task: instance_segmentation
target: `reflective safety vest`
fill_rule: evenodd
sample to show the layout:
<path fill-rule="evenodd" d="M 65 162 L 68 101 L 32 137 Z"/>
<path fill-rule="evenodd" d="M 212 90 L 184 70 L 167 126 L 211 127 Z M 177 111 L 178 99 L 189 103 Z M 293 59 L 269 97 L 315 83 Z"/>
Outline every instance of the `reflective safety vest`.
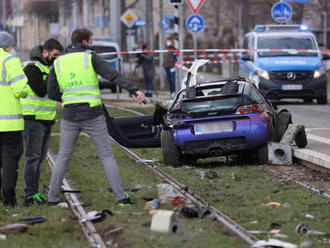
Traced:
<path fill-rule="evenodd" d="M 101 105 L 101 97 L 98 82 L 97 74 L 94 69 L 92 65 L 92 55 L 87 52 L 74 52 L 76 53 L 71 53 L 61 56 L 55 60 L 54 67 L 57 79 L 60 89 L 62 93 L 62 107 L 68 104 L 79 103 L 89 103 L 90 107 L 93 107 Z"/>
<path fill-rule="evenodd" d="M 23 110 L 23 115 L 30 115 L 35 116 L 35 120 L 54 120 L 56 115 L 56 101 L 49 99 L 47 95 L 44 97 L 40 97 L 36 95 L 30 87 L 29 88 L 28 96 L 23 99 L 22 97 L 21 102 Z M 24 68 L 25 67 L 32 64 L 39 68 L 40 70 L 43 74 L 43 79 L 45 84 L 46 84 L 46 80 L 48 75 L 50 71 L 50 67 L 45 65 L 44 65 L 38 61 L 30 61 L 26 63 L 25 62 Z"/>
<path fill-rule="evenodd" d="M 17 131 L 22 131 L 24 128 L 24 122 L 22 112 L 22 108 L 20 102 L 20 97 L 27 97 L 27 79 L 24 73 L 19 59 L 13 56 L 7 52 L 2 48 L 0 48 L 0 71 L 1 69 L 0 78 L 0 132 Z"/>

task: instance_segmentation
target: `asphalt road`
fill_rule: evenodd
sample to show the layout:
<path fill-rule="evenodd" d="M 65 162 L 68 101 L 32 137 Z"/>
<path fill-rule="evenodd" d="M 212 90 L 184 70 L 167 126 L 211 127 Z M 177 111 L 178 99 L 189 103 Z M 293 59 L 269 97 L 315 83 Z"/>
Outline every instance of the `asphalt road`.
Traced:
<path fill-rule="evenodd" d="M 300 103 L 290 103 L 292 104 L 280 105 L 279 104 L 279 109 L 284 108 L 288 109 L 292 114 L 293 122 L 294 123 L 299 124 L 303 124 L 308 128 L 330 128 L 330 104 L 323 105 L 319 105 L 315 103 L 308 104 Z"/>

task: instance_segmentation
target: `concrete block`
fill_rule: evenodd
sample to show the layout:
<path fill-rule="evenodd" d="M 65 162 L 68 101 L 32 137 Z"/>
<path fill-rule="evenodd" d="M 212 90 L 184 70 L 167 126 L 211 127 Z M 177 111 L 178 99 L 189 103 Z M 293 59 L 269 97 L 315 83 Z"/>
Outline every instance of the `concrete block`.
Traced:
<path fill-rule="evenodd" d="M 156 232 L 165 233 L 177 233 L 179 230 L 179 224 L 176 218 L 175 219 L 174 211 L 164 210 L 158 210 L 154 215 L 153 213 L 151 224 L 151 230 Z"/>
<path fill-rule="evenodd" d="M 292 164 L 292 149 L 291 145 L 287 144 L 278 143 L 274 142 L 270 142 L 268 145 L 268 163 L 276 165 L 287 165 Z"/>

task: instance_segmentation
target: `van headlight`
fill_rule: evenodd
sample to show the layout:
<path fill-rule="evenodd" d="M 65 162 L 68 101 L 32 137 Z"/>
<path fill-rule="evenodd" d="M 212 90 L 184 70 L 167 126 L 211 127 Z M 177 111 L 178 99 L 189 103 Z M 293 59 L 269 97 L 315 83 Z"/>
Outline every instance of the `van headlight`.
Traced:
<path fill-rule="evenodd" d="M 268 71 L 262 69 L 258 69 L 260 70 L 257 70 L 257 72 L 259 76 L 260 77 L 266 80 L 269 80 L 270 79 Z"/>
<path fill-rule="evenodd" d="M 325 73 L 325 71 L 324 67 L 322 67 L 319 69 L 314 71 L 314 79 L 317 79 L 318 78 Z"/>

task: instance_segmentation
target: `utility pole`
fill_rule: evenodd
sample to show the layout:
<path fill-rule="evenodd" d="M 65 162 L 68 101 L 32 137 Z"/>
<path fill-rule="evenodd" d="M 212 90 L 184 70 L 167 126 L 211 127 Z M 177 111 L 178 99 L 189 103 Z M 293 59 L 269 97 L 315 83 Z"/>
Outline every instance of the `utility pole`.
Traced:
<path fill-rule="evenodd" d="M 83 0 L 83 7 L 82 5 L 83 9 L 83 26 L 87 28 L 88 28 L 89 24 L 89 0 Z"/>
<path fill-rule="evenodd" d="M 146 35 L 146 41 L 148 49 L 153 49 L 153 1 L 151 0 L 146 0 L 146 22 L 147 26 Z"/>
<path fill-rule="evenodd" d="M 65 1 L 61 0 L 59 2 L 59 22 L 60 30 L 65 27 L 65 9 L 64 2 Z M 61 32 L 60 37 L 60 42 L 63 44 L 65 44 L 65 39 L 62 34 Z"/>
<path fill-rule="evenodd" d="M 6 0 L 2 0 L 2 18 L 1 22 L 3 26 L 3 28 L 4 30 L 6 25 L 7 25 L 6 21 L 7 23 L 6 10 Z"/>
<path fill-rule="evenodd" d="M 324 49 L 327 49 L 327 12 L 325 11 L 322 12 L 323 16 L 323 39 Z"/>
<path fill-rule="evenodd" d="M 164 49 L 164 41 L 163 22 L 163 0 L 159 0 L 159 14 L 160 20 L 159 39 L 159 49 L 162 50 Z M 161 70 L 159 74 L 160 76 L 160 89 L 164 89 L 165 87 L 165 80 L 163 71 L 164 59 L 164 55 L 165 54 L 161 53 L 159 55 L 159 62 L 160 70 Z"/>
<path fill-rule="evenodd" d="M 182 50 L 185 48 L 183 47 L 185 35 L 184 28 L 184 9 L 185 5 L 180 5 L 179 8 L 179 17 L 180 15 L 179 22 L 179 31 L 178 29 L 179 35 L 179 49 L 180 51 L 178 60 L 181 65 L 183 61 L 183 54 Z M 180 83 L 183 75 L 183 73 L 180 69 L 177 78 L 179 78 L 179 80 L 177 80 L 178 84 L 176 88 L 176 91 L 179 91 L 181 87 Z"/>
<path fill-rule="evenodd" d="M 102 32 L 103 34 L 104 28 L 103 13 L 103 0 L 98 0 L 98 7 L 100 22 L 100 29 Z"/>
<path fill-rule="evenodd" d="M 72 28 L 74 28 L 74 29 L 78 27 L 78 6 L 77 1 L 79 0 L 73 0 L 72 3 Z"/>
<path fill-rule="evenodd" d="M 121 43 L 121 25 L 120 21 L 121 9 L 121 5 L 120 0 L 109 0 L 109 4 L 110 10 L 109 9 L 110 17 L 110 37 L 120 45 Z"/>

